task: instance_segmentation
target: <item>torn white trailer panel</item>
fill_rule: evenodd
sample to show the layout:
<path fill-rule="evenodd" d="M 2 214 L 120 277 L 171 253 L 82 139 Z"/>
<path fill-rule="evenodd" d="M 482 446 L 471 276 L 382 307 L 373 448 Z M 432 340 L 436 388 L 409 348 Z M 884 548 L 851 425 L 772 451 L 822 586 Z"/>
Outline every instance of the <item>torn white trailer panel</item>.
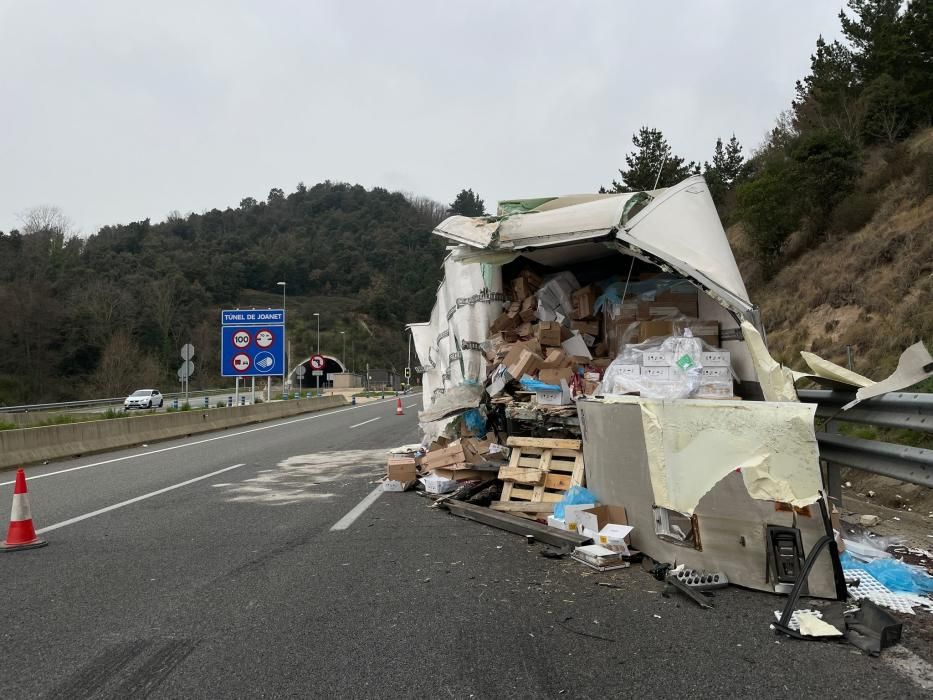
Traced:
<path fill-rule="evenodd" d="M 476 248 L 505 251 L 523 251 L 569 245 L 598 239 L 615 240 L 634 252 L 646 254 L 646 259 L 658 260 L 713 294 L 734 311 L 754 320 L 753 308 L 707 186 L 702 176 L 694 176 L 673 187 L 648 193 L 630 193 L 595 195 L 583 202 L 580 196 L 542 198 L 538 207 L 502 217 L 450 217 L 435 228 L 435 233 L 451 240 Z"/>
<path fill-rule="evenodd" d="M 789 403 L 686 400 L 664 402 L 633 398 L 618 401 L 587 400 L 578 402 L 583 433 L 587 486 L 602 503 L 625 507 L 634 548 L 659 561 L 725 573 L 731 582 L 764 591 L 784 590 L 775 579 L 769 559 L 769 526 L 799 531 L 802 557 L 827 531 L 819 506 L 821 480 L 811 415 L 796 410 L 807 407 Z M 810 595 L 834 598 L 836 589 L 830 556 L 819 558 L 808 581 Z"/>

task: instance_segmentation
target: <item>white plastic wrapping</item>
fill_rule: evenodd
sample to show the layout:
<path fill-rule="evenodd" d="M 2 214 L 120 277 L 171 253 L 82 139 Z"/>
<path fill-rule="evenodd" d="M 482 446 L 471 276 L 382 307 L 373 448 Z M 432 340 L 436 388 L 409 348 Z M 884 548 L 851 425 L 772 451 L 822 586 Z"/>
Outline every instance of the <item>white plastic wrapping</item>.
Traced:
<path fill-rule="evenodd" d="M 423 392 L 423 407 L 431 420 L 436 416 L 431 411 L 439 397 L 456 387 L 475 385 L 481 387 L 486 378 L 486 362 L 480 345 L 487 339 L 490 325 L 503 311 L 505 304 L 500 266 L 483 263 L 466 263 L 458 261 L 454 256 L 448 256 L 444 263 L 444 278 L 438 290 L 437 299 L 428 324 L 411 324 L 413 340 L 422 372 Z M 426 434 L 437 433 L 438 426 L 429 426 L 423 423 L 422 428 Z"/>
<path fill-rule="evenodd" d="M 662 339 L 653 339 L 636 345 L 627 345 L 605 371 L 598 393 L 603 395 L 639 393 L 643 397 L 657 399 L 673 399 L 686 398 L 694 394 L 700 386 L 702 366 L 700 360 L 704 342 L 692 336 L 688 328 L 684 336 L 673 336 Z M 650 361 L 659 354 L 666 354 L 669 365 L 657 364 Z M 667 377 L 650 376 L 650 371 L 656 368 L 666 372 Z"/>

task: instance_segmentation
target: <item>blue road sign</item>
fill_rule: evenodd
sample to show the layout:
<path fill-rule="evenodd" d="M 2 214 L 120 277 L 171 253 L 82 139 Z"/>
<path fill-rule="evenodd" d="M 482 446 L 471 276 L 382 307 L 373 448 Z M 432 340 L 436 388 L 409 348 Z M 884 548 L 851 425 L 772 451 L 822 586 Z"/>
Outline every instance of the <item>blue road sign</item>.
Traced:
<path fill-rule="evenodd" d="M 235 310 L 222 312 L 221 341 L 221 376 L 267 376 L 282 375 L 285 363 L 285 315 L 283 310 Z"/>

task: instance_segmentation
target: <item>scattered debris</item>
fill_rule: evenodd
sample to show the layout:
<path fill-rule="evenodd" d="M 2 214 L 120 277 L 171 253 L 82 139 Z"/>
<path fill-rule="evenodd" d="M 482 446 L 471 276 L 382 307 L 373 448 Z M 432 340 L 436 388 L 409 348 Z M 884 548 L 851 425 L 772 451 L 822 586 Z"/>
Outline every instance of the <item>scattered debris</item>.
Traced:
<path fill-rule="evenodd" d="M 880 521 L 880 517 L 875 515 L 859 515 L 859 524 L 866 527 L 872 527 L 877 525 Z"/>
<path fill-rule="evenodd" d="M 576 547 L 572 555 L 573 559 L 580 562 L 593 569 L 601 572 L 627 568 L 630 564 L 623 559 L 622 553 L 597 544 Z"/>
<path fill-rule="evenodd" d="M 702 608 L 710 610 L 713 606 L 703 596 L 692 587 L 686 584 L 682 579 L 678 577 L 674 571 L 669 571 L 665 579 L 667 585 L 662 593 L 663 597 L 669 597 L 670 594 L 675 591 L 680 593 L 693 601 Z"/>

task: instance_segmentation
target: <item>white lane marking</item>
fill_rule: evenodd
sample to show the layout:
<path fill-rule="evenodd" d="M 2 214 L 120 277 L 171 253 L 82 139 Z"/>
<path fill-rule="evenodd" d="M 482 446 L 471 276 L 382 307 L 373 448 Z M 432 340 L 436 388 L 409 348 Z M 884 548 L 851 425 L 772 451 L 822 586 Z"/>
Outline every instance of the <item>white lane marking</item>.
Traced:
<path fill-rule="evenodd" d="M 381 419 L 381 417 L 377 417 L 354 425 L 349 426 L 349 430 L 350 429 L 356 428 Z"/>
<path fill-rule="evenodd" d="M 369 494 L 358 504 L 342 518 L 329 529 L 332 531 L 346 530 L 356 519 L 383 493 L 381 485 Z"/>
<path fill-rule="evenodd" d="M 417 406 L 419 404 L 415 403 L 417 404 L 413 404 L 405 406 L 405 408 L 412 408 Z"/>
<path fill-rule="evenodd" d="M 901 644 L 897 644 L 886 649 L 881 656 L 881 660 L 901 673 L 919 687 L 925 690 L 933 690 L 933 666 Z"/>
<path fill-rule="evenodd" d="M 37 534 L 43 533 L 58 529 L 126 506 L 194 483 L 243 466 L 245 464 L 237 464 L 232 466 L 225 468 L 161 489 L 79 516 L 43 528 L 36 530 Z"/>
<path fill-rule="evenodd" d="M 393 399 L 385 399 L 331 411 L 327 411 L 285 422 L 271 425 L 266 425 L 238 432 L 226 434 L 183 444 L 120 457 L 52 472 L 27 477 L 27 481 L 29 481 L 108 464 L 194 446 L 220 440 L 239 436 L 264 430 L 282 427 L 297 423 L 320 418 L 385 402 L 391 401 Z M 15 481 L 0 482 L 0 486 L 13 485 Z"/>

